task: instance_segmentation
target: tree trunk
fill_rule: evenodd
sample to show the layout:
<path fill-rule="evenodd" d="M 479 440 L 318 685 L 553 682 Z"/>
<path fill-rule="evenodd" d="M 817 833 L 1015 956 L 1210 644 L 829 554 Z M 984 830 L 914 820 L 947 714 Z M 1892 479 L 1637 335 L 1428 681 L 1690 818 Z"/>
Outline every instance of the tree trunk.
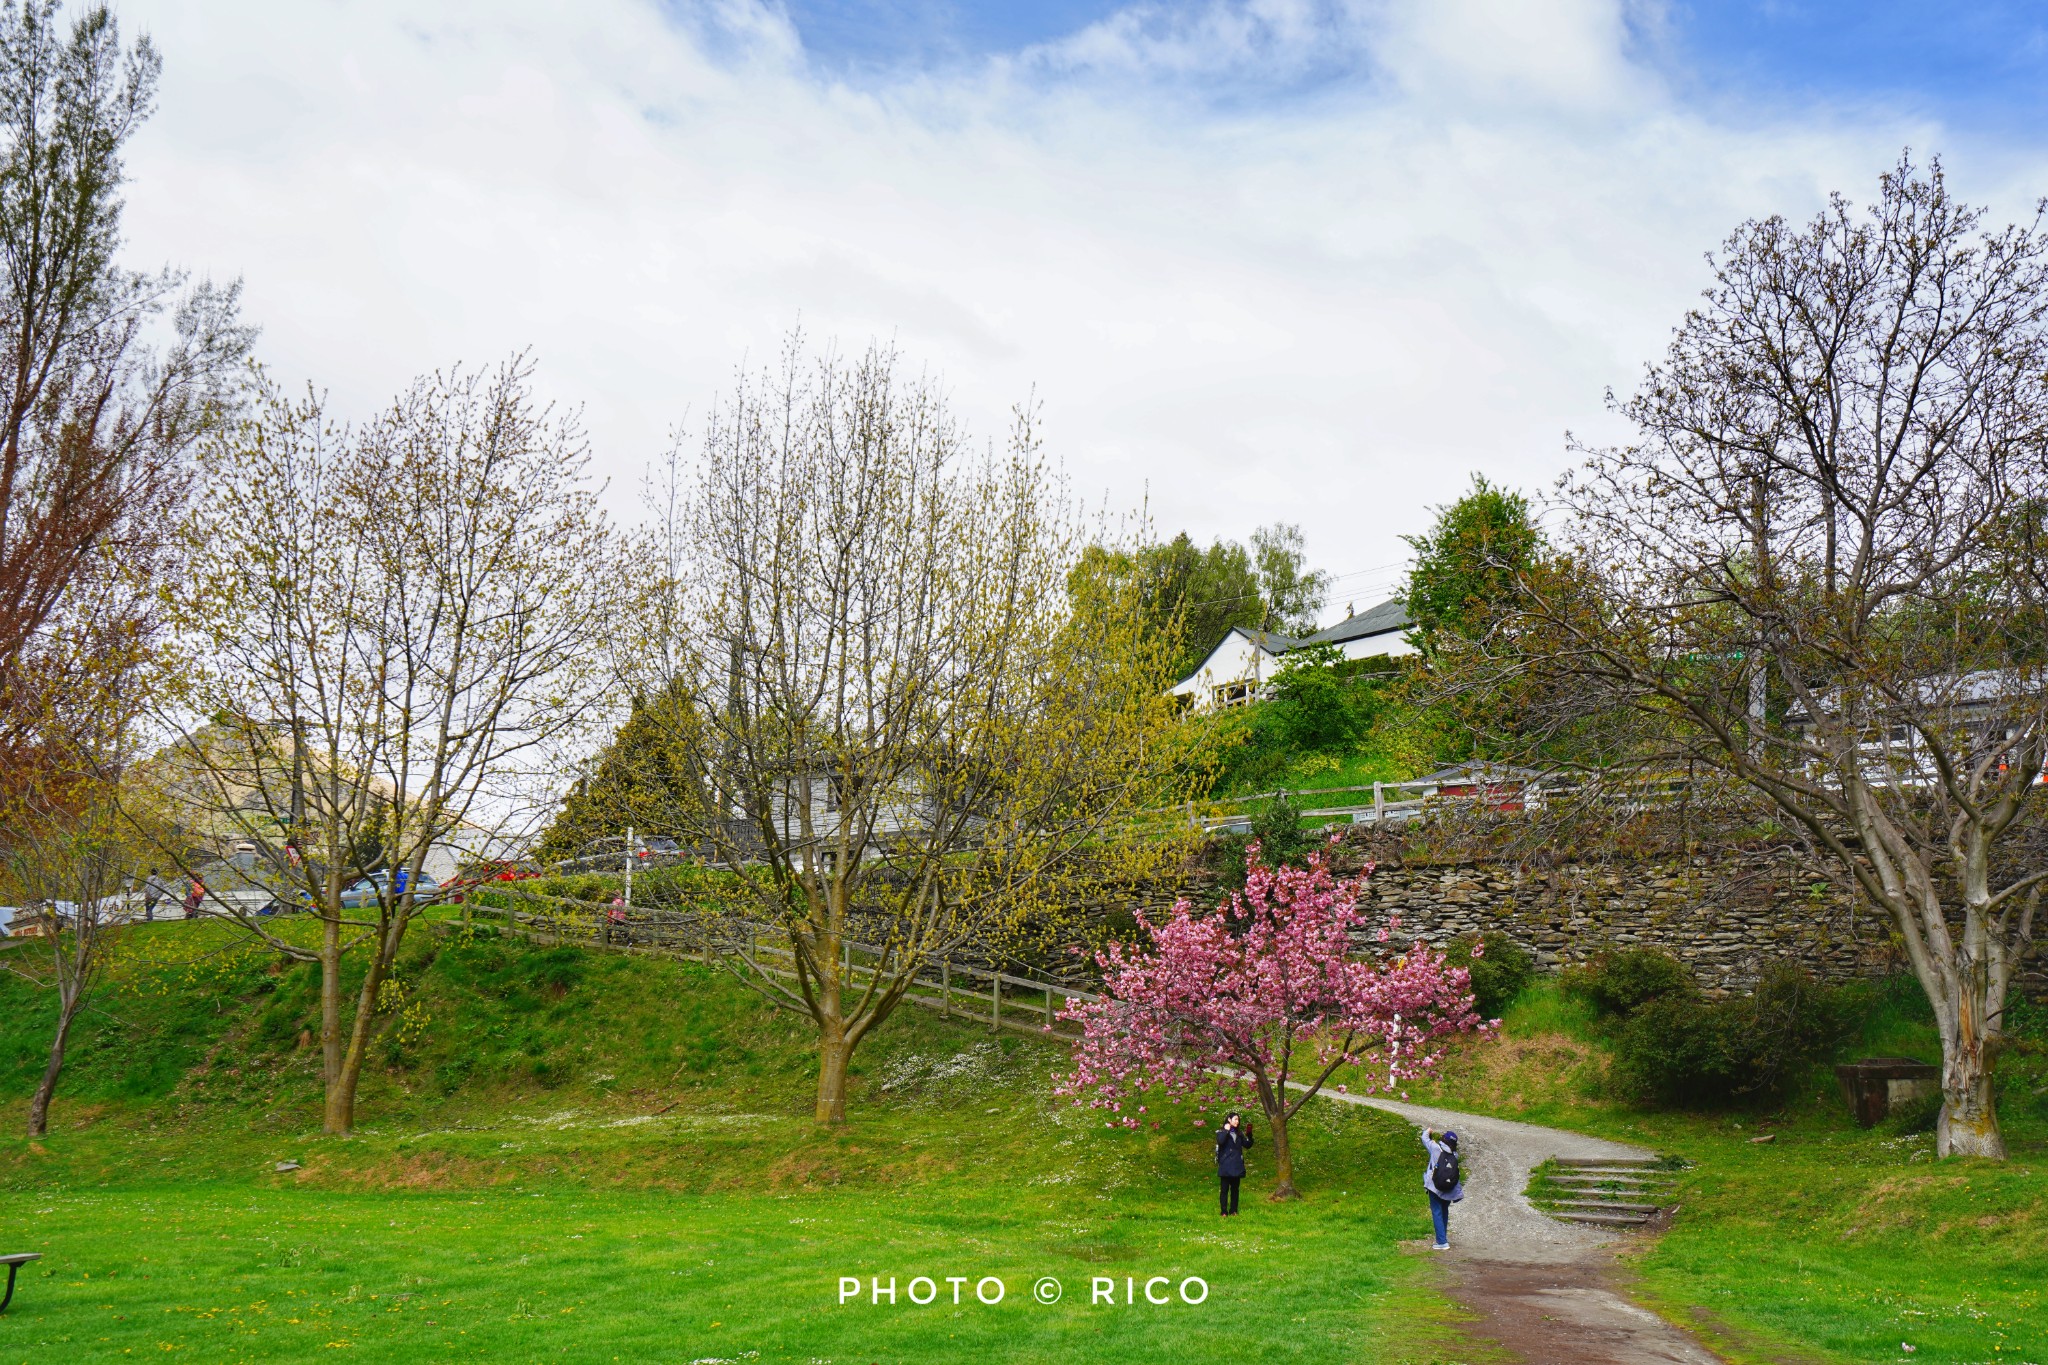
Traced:
<path fill-rule="evenodd" d="M 341 926 L 337 914 L 324 918 L 320 955 L 321 975 L 321 1033 L 324 1112 L 322 1129 L 330 1135 L 346 1134 L 352 1105 L 337 1115 L 335 1097 L 342 1069 L 343 1043 L 341 1033 Z"/>
<path fill-rule="evenodd" d="M 325 1108 L 325 1129 L 329 1134 L 345 1135 L 351 1131 L 359 1081 L 376 1020 L 378 1002 L 382 985 L 389 975 L 404 930 L 402 926 L 382 937 L 366 968 L 364 980 L 358 995 L 356 1011 L 336 1076 L 328 1092 Z"/>
<path fill-rule="evenodd" d="M 854 1042 L 849 1037 L 844 1011 L 844 993 L 848 985 L 843 965 L 843 916 L 833 902 L 834 893 L 844 894 L 843 880 L 827 886 L 823 905 L 814 904 L 812 914 L 825 921 L 814 937 L 810 959 L 817 983 L 811 1011 L 818 1028 L 819 1074 L 814 1116 L 817 1123 L 837 1125 L 846 1122 L 847 1075 Z"/>
<path fill-rule="evenodd" d="M 1942 1107 L 1936 1130 L 1937 1157 L 1973 1156 L 2003 1161 L 2007 1155 L 1996 1113 L 1992 1081 L 2004 995 L 2010 980 L 2010 968 L 2024 950 L 2024 938 L 2031 937 L 2031 914 L 2022 922 L 2020 943 L 1994 928 L 1986 906 L 1990 896 L 1990 843 L 1983 837 L 1967 838 L 1957 874 L 1962 903 L 1960 934 L 1953 939 L 1949 911 L 1938 893 L 1933 867 L 1924 862 L 1907 865 L 1908 882 L 1921 913 L 1917 924 L 1903 914 L 1899 917 L 1915 972 L 1934 1010 L 1942 1049 Z"/>
<path fill-rule="evenodd" d="M 1276 1184 L 1268 1198 L 1277 1201 L 1292 1200 L 1300 1197 L 1293 1183 L 1292 1156 L 1287 1124 L 1289 1118 L 1283 1107 L 1276 1112 L 1270 1110 L 1266 1116 L 1274 1156 Z"/>
<path fill-rule="evenodd" d="M 1960 1008 L 1943 1008 L 1943 1102 L 1936 1130 L 1937 1157 L 1974 1156 L 2003 1161 L 2007 1155 L 1995 1108 L 1984 1014 L 1966 999 Z"/>
<path fill-rule="evenodd" d="M 61 1074 L 69 1031 L 85 995 L 81 990 L 72 992 L 60 1005 L 60 1012 L 45 1072 L 32 1098 L 28 1118 L 28 1136 L 36 1139 L 46 1135 L 49 1107 Z"/>
<path fill-rule="evenodd" d="M 835 1019 L 821 1027 L 819 1045 L 820 1068 L 814 1120 L 823 1124 L 843 1124 L 846 1120 L 847 1079 L 852 1049 L 840 1021 Z"/>

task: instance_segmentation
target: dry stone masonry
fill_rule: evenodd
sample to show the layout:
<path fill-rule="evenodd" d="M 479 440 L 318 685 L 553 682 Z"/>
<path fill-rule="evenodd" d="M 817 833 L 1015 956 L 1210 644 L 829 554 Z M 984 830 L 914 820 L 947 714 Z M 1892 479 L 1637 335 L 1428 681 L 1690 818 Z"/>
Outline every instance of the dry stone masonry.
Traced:
<path fill-rule="evenodd" d="M 1768 963 L 1789 959 L 1824 979 L 1877 978 L 1907 969 L 1889 919 L 1790 849 L 1729 849 L 1691 857 L 1627 858 L 1546 866 L 1486 861 L 1449 862 L 1392 855 L 1382 847 L 1370 885 L 1373 907 L 1399 917 L 1398 935 L 1439 945 L 1469 933 L 1503 933 L 1533 953 L 1542 971 L 1556 971 L 1610 948 L 1650 947 L 1685 961 L 1710 996 L 1748 990 Z M 2022 973 L 2021 987 L 2035 1000 L 2048 997 L 2048 925 L 2044 925 Z M 1220 895 L 1213 882 L 1201 878 L 1176 889 L 1199 905 L 1214 904 Z M 1337 850 L 1336 871 L 1350 874 L 1363 865 L 1364 850 L 1347 845 Z"/>
<path fill-rule="evenodd" d="M 1889 924 L 1789 855 L 1755 854 L 1688 861 L 1565 865 L 1548 868 L 1474 865 L 1382 864 L 1370 881 L 1375 906 L 1399 917 L 1403 933 L 1439 944 L 1471 932 L 1501 932 L 1534 953 L 1541 969 L 1556 970 L 1610 948 L 1647 947 L 1662 950 L 1686 963 L 1709 994 L 1746 990 L 1768 962 L 1790 958 L 1823 978 L 1879 977 L 1897 969 Z"/>

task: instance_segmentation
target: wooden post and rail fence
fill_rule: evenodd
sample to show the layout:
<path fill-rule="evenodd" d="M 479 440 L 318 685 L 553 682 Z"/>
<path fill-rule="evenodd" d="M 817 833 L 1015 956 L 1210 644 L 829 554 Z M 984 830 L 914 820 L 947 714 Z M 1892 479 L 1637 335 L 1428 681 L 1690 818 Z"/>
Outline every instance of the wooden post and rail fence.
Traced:
<path fill-rule="evenodd" d="M 797 955 L 781 928 L 693 911 L 625 906 L 623 922 L 610 904 L 528 891 L 508 883 L 486 883 L 465 895 L 462 921 L 487 920 L 502 931 L 532 940 L 713 962 L 723 953 L 742 954 L 757 970 L 794 980 Z M 1313 805 L 1300 811 L 1304 819 L 1345 819 L 1361 824 L 1405 823 L 1441 805 L 1466 804 L 1508 812 L 1540 809 L 1547 800 L 1577 791 L 1575 784 L 1518 773 L 1494 773 L 1476 767 L 1457 774 L 1417 781 L 1316 789 L 1278 790 L 1209 803 L 1144 812 L 1177 824 L 1184 820 L 1205 831 L 1249 827 L 1252 805 L 1278 797 L 1314 801 L 1369 792 L 1371 802 Z M 1079 987 L 1005 972 L 996 967 L 948 955 L 921 962 L 903 999 L 950 1015 L 987 1018 L 991 1028 L 1075 1036 L 1059 1027 L 1060 1002 L 1103 998 Z M 1661 778 L 1625 784 L 1601 797 L 1640 810 L 1683 799 L 1685 779 Z M 842 964 L 848 983 L 861 987 L 877 978 L 885 952 L 881 946 L 847 939 Z M 443 921 L 434 927 L 446 933 L 458 926 Z"/>
<path fill-rule="evenodd" d="M 537 942 L 573 944 L 597 949 L 649 954 L 714 964 L 722 953 L 744 949 L 745 958 L 761 971 L 794 980 L 796 955 L 786 933 L 776 926 L 674 910 L 635 911 L 622 926 L 611 919 L 606 905 L 493 886 L 465 901 L 464 918 Z M 1018 975 L 949 955 L 920 963 L 902 1000 L 966 1019 L 986 1019 L 991 1029 L 1073 1038 L 1078 1034 L 1057 1017 L 1065 1001 L 1094 1001 L 1103 997 L 1075 986 Z M 876 979 L 884 953 L 881 946 L 844 939 L 842 969 L 848 983 L 859 988 Z M 529 904 L 528 910 L 491 904 L 481 896 Z M 450 933 L 462 926 L 444 920 L 434 927 Z"/>

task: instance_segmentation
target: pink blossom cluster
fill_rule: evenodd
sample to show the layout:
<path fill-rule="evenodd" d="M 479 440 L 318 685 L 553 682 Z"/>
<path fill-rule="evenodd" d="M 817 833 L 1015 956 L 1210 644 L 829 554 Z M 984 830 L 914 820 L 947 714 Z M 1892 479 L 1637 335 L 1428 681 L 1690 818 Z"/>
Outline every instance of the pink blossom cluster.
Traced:
<path fill-rule="evenodd" d="M 1367 1090 L 1394 1089 L 1437 1068 L 1444 1036 L 1483 1027 L 1474 1009 L 1467 973 L 1418 941 L 1404 951 L 1384 949 L 1371 961 L 1354 955 L 1354 938 L 1390 944 L 1396 921 L 1370 927 L 1359 907 L 1372 868 L 1354 879 L 1335 879 L 1319 855 L 1306 868 L 1266 867 L 1256 844 L 1247 852 L 1247 886 L 1213 913 L 1201 915 L 1183 898 L 1161 924 L 1142 924 L 1150 943 L 1114 945 L 1096 957 L 1105 974 L 1105 999 L 1071 1003 L 1061 1016 L 1082 1025 L 1071 1072 L 1055 1092 L 1112 1115 L 1106 1122 L 1136 1129 L 1147 1091 L 1206 1104 L 1253 1098 L 1268 1116 L 1293 1111 L 1342 1065 L 1365 1065 Z"/>

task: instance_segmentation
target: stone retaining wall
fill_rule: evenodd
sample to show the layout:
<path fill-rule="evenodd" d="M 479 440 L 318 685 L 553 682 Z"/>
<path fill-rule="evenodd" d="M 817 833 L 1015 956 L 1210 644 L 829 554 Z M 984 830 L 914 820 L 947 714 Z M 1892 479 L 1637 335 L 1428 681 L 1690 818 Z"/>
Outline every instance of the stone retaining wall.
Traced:
<path fill-rule="evenodd" d="M 1370 882 L 1375 907 L 1399 916 L 1403 931 L 1437 944 L 1470 932 L 1501 932 L 1531 951 L 1546 971 L 1584 960 L 1606 947 L 1657 947 L 1687 963 L 1709 994 L 1747 989 L 1768 961 L 1790 958 L 1822 977 L 1837 979 L 1884 976 L 1898 969 L 1889 923 L 1785 854 L 1764 853 L 1680 862 L 1568 865 L 1545 869 L 1474 865 L 1381 865 Z"/>
<path fill-rule="evenodd" d="M 1691 858 L 1629 860 L 1537 867 L 1477 862 L 1447 864 L 1382 857 L 1370 882 L 1373 908 L 1400 916 L 1399 936 L 1440 944 L 1472 932 L 1501 932 L 1535 954 L 1541 970 L 1555 971 L 1611 947 L 1641 946 L 1662 949 L 1689 965 L 1709 995 L 1748 990 L 1765 964 L 1789 958 L 1825 979 L 1876 978 L 1907 969 L 1889 918 L 1837 885 L 1792 850 L 1733 850 Z M 2022 966 L 2022 987 L 2031 998 L 2048 1000 L 2048 924 L 2040 924 L 2033 952 Z M 1179 889 L 1200 904 L 1215 904 L 1216 888 L 1192 884 Z M 1341 848 L 1336 869 L 1349 873 L 1363 855 Z"/>

